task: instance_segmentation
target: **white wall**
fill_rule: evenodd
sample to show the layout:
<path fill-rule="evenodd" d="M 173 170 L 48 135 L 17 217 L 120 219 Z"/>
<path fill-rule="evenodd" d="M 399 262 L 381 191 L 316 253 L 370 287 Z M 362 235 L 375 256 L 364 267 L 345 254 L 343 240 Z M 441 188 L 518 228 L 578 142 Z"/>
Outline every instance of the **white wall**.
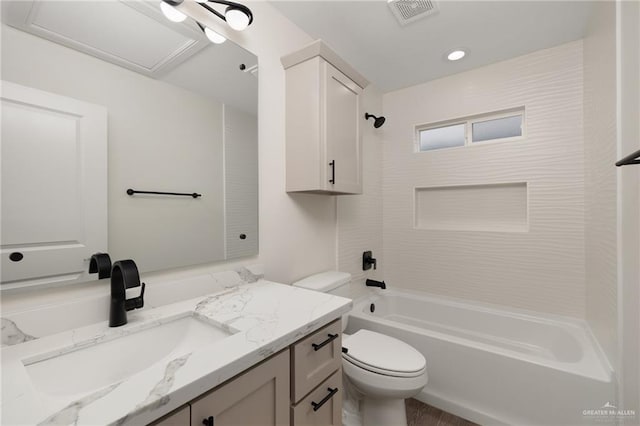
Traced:
<path fill-rule="evenodd" d="M 616 169 L 613 165 L 617 160 L 616 133 L 616 27 L 615 2 L 596 2 L 584 42 L 584 112 L 585 134 L 585 242 L 586 264 L 586 317 L 593 331 L 612 363 L 616 364 L 617 291 L 617 192 Z"/>
<path fill-rule="evenodd" d="M 113 259 L 134 258 L 141 270 L 147 271 L 224 259 L 224 211 L 223 182 L 222 103 L 163 82 L 142 75 L 2 24 L 2 79 L 106 107 L 108 114 L 108 189 L 109 251 Z M 124 192 L 129 188 L 142 190 L 203 193 L 201 199 L 186 198 L 131 197 Z M 168 247 L 167 251 L 149 250 L 149 247 Z"/>
<path fill-rule="evenodd" d="M 337 243 L 337 264 L 339 270 L 350 273 L 356 282 L 368 278 L 380 280 L 384 279 L 384 266 L 382 229 L 383 225 L 382 210 L 382 155 L 384 126 L 376 130 L 373 126 L 373 121 L 362 122 L 363 148 L 363 193 L 359 195 L 346 195 L 337 197 L 337 214 L 338 220 Z M 382 115 L 382 95 L 375 87 L 369 86 L 364 91 L 362 97 L 362 111 L 377 115 Z M 362 255 L 363 251 L 372 251 L 378 263 L 376 270 L 362 271 Z M 362 283 L 358 282 L 356 286 L 362 290 Z"/>
<path fill-rule="evenodd" d="M 618 250 L 619 254 L 618 295 L 618 360 L 620 374 L 618 378 L 620 382 L 618 403 L 622 408 L 636 410 L 636 422 L 640 413 L 640 166 L 623 166 L 618 171 L 618 215 Z M 618 118 L 618 159 L 640 149 L 640 2 L 618 1 L 616 5 L 618 68 L 617 81 L 618 102 L 617 106 Z"/>
<path fill-rule="evenodd" d="M 577 41 L 477 69 L 385 94 L 383 98 L 384 112 L 388 119 L 385 127 L 383 200 L 385 278 L 390 285 L 490 303 L 576 317 L 585 316 L 584 189 L 582 41 Z M 526 232 L 496 228 L 492 231 L 414 229 L 414 187 L 515 183 L 527 181 L 529 224 Z M 414 126 L 513 108 L 526 107 L 526 140 L 493 143 L 421 153 L 414 152 Z"/>

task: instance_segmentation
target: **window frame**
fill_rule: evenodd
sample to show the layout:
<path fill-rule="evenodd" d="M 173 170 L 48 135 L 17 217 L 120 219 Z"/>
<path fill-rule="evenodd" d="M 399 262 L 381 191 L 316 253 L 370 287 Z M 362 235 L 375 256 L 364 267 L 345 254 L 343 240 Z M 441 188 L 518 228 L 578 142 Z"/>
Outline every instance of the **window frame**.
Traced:
<path fill-rule="evenodd" d="M 526 112 L 524 106 L 470 116 L 462 118 L 425 124 L 414 125 L 414 151 L 417 153 L 424 153 L 477 146 L 499 143 L 506 143 L 526 139 Z M 473 142 L 473 124 L 497 119 L 512 117 L 514 116 L 522 116 L 521 127 L 521 136 L 516 136 L 479 141 Z M 421 132 L 434 129 L 452 126 L 457 125 L 465 125 L 465 136 L 464 145 L 459 146 L 421 150 L 420 139 Z"/>

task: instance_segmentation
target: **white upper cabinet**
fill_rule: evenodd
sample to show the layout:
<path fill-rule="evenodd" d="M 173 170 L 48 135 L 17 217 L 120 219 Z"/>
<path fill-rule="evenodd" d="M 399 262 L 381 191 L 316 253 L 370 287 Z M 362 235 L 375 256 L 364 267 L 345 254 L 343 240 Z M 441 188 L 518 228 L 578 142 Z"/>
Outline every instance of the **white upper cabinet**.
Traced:
<path fill-rule="evenodd" d="M 321 41 L 317 41 L 303 49 L 281 58 L 286 71 L 286 192 L 296 192 L 338 194 L 358 194 L 362 192 L 362 141 L 360 127 L 364 114 L 360 107 L 362 90 L 369 82 L 333 52 Z"/>
<path fill-rule="evenodd" d="M 90 254 L 107 249 L 107 111 L 103 107 L 3 81 L 1 98 L 2 106 L 1 185 L 2 196 L 1 223 L 2 288 L 29 285 L 86 280 Z"/>

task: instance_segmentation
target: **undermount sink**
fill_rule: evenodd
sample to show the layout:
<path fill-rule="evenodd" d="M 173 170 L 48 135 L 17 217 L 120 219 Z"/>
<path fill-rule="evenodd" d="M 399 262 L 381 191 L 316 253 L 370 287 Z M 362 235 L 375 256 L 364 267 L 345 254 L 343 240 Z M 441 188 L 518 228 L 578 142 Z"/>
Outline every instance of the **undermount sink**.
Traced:
<path fill-rule="evenodd" d="M 119 334 L 87 340 L 65 349 L 23 360 L 25 367 L 34 387 L 40 392 L 55 397 L 87 393 L 121 381 L 144 370 L 161 361 L 166 363 L 192 352 L 198 348 L 230 336 L 230 333 L 207 321 L 188 314 L 163 323 L 140 327 L 134 330 L 123 329 L 126 335 Z"/>

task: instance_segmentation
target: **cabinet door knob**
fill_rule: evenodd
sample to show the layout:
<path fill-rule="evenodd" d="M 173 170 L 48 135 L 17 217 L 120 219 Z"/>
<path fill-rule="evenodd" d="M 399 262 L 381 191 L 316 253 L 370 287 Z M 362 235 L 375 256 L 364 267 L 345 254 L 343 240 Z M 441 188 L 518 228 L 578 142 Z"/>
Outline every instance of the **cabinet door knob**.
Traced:
<path fill-rule="evenodd" d="M 22 260 L 24 256 L 23 255 L 22 253 L 18 252 L 14 252 L 9 255 L 9 259 L 14 262 L 18 262 Z"/>
<path fill-rule="evenodd" d="M 203 419 L 202 423 L 206 426 L 214 426 L 214 418 L 213 416 L 209 416 L 208 418 Z"/>

